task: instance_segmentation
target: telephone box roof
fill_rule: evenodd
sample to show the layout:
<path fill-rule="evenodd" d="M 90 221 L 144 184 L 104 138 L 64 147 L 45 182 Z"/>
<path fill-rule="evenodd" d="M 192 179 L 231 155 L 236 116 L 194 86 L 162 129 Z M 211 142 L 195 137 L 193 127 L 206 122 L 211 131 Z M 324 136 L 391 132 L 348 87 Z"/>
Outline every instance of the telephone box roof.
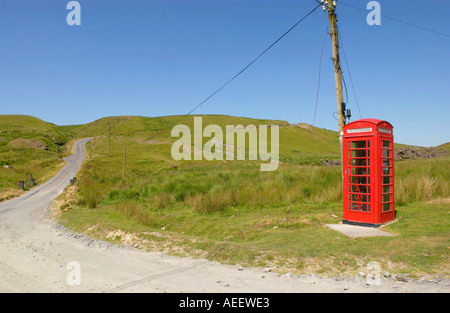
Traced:
<path fill-rule="evenodd" d="M 377 119 L 368 118 L 366 119 L 362 119 L 356 120 L 345 125 L 346 126 L 347 126 L 358 123 L 362 122 L 369 123 L 373 124 L 378 126 L 378 125 L 382 123 L 386 123 L 390 125 L 389 126 L 393 128 L 392 124 L 386 121 Z"/>

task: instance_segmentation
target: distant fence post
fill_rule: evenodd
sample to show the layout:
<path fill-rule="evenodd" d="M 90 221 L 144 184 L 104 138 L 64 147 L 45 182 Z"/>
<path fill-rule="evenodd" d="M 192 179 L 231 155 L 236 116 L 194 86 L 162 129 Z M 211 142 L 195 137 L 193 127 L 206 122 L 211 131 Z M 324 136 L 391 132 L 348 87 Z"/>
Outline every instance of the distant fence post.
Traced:
<path fill-rule="evenodd" d="M 35 178 L 34 179 L 31 173 L 30 175 L 30 180 L 20 181 L 18 183 L 18 188 L 24 190 L 29 187 L 36 185 Z"/>

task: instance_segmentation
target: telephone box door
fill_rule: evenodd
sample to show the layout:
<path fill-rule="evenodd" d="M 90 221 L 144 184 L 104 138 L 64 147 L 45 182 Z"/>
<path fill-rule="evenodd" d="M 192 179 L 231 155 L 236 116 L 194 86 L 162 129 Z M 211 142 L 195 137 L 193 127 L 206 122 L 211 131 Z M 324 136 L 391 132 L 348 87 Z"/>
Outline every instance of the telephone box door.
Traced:
<path fill-rule="evenodd" d="M 348 138 L 344 140 L 344 146 L 348 151 L 344 155 L 343 163 L 344 167 L 344 189 L 344 220 L 351 221 L 356 221 L 362 223 L 374 223 L 375 215 L 373 201 L 371 194 L 373 190 L 374 184 L 371 174 L 373 174 L 373 154 L 371 150 L 374 144 L 374 137 L 358 137 L 356 138 Z"/>

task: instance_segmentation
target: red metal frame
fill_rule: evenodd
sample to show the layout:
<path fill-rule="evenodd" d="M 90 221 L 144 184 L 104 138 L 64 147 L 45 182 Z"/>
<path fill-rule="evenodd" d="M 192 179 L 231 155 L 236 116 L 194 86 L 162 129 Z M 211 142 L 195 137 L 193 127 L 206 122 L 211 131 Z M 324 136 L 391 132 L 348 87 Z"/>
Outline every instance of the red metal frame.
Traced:
<path fill-rule="evenodd" d="M 394 187 L 393 129 L 392 125 L 388 122 L 375 119 L 363 119 L 355 121 L 344 126 L 343 145 L 343 182 L 344 222 L 374 226 L 378 226 L 395 218 Z"/>

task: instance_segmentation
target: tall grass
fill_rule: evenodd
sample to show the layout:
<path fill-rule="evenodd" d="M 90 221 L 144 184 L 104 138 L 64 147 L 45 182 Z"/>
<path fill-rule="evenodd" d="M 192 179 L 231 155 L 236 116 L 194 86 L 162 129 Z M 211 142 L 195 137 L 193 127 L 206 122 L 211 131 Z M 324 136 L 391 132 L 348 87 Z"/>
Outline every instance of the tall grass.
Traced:
<path fill-rule="evenodd" d="M 396 203 L 401 205 L 419 201 L 423 201 L 441 198 L 449 198 L 450 168 L 450 159 L 448 158 L 423 159 L 398 162 L 395 173 L 395 196 Z"/>
<path fill-rule="evenodd" d="M 340 167 L 303 166 L 283 165 L 275 172 L 262 172 L 254 168 L 243 165 L 232 166 L 192 167 L 181 170 L 169 172 L 165 171 L 138 178 L 133 176 L 108 180 L 104 178 L 95 178 L 91 173 L 96 172 L 92 168 L 84 174 L 80 184 L 80 193 L 85 204 L 92 208 L 103 202 L 112 203 L 132 201 L 144 201 L 147 207 L 159 210 L 176 205 L 181 205 L 203 213 L 214 213 L 230 207 L 239 207 L 258 208 L 287 206 L 291 203 L 314 202 L 328 203 L 342 201 Z M 396 164 L 395 178 L 396 204 L 403 205 L 414 202 L 449 197 L 449 165 L 448 158 L 403 161 Z"/>
<path fill-rule="evenodd" d="M 82 179 L 80 180 L 79 184 L 79 188 L 81 199 L 80 204 L 86 205 L 90 208 L 96 208 L 102 196 L 103 189 L 99 182 L 90 175 L 84 175 Z"/>
<path fill-rule="evenodd" d="M 220 211 L 228 207 L 242 206 L 258 208 L 271 206 L 275 207 L 286 206 L 292 201 L 334 202 L 342 198 L 340 183 L 339 168 L 314 166 L 308 167 L 282 166 L 277 172 L 261 172 L 257 170 L 238 167 L 231 170 L 220 169 L 213 171 L 205 171 L 201 169 L 195 172 L 189 171 L 168 174 L 164 173 L 137 180 L 130 184 L 125 182 L 110 184 L 101 183 L 88 172 L 84 173 L 80 185 L 80 194 L 85 203 L 90 207 L 96 207 L 100 201 L 109 202 L 122 202 L 138 200 L 155 209 L 163 209 L 176 204 L 180 204 L 203 213 L 210 213 Z"/>

